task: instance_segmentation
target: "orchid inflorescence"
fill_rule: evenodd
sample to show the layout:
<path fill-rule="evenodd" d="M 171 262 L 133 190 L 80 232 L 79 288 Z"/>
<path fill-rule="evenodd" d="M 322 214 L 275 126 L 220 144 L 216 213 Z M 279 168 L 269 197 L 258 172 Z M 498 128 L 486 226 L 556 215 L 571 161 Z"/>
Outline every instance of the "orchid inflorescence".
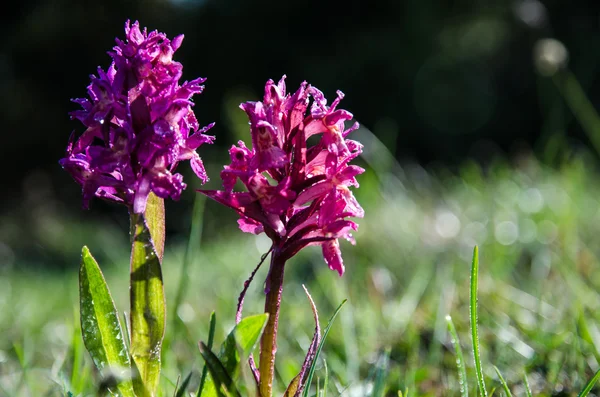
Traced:
<path fill-rule="evenodd" d="M 91 76 L 91 83 L 88 87 L 89 99 L 83 98 L 72 100 L 81 105 L 83 109 L 71 113 L 72 118 L 80 120 L 87 129 L 77 140 L 72 133 L 66 156 L 59 162 L 82 187 L 85 208 L 94 196 L 125 204 L 138 214 L 144 211 L 148 195 L 151 191 L 159 197 L 178 199 L 186 185 L 181 174 L 173 173 L 179 161 L 189 160 L 196 175 L 205 183 L 208 179 L 203 164 L 196 150 L 201 144 L 213 142 L 214 137 L 203 134 L 214 124 L 201 128 L 192 110 L 191 96 L 203 92 L 205 78 L 199 78 L 179 84 L 183 68 L 181 63 L 172 60 L 172 56 L 183 42 L 183 34 L 169 40 L 164 33 L 141 31 L 137 21 L 131 26 L 128 20 L 125 26 L 126 41 L 116 40 L 117 44 L 109 54 L 114 60 L 106 71 L 98 67 L 98 76 Z"/>
<path fill-rule="evenodd" d="M 253 147 L 249 148 L 241 141 L 230 149 L 231 165 L 225 166 L 221 174 L 224 190 L 199 190 L 204 194 L 223 204 L 236 210 L 240 215 L 239 226 L 242 231 L 257 234 L 264 232 L 273 241 L 274 249 L 283 260 L 289 259 L 304 247 L 311 245 L 321 245 L 325 260 L 330 268 L 342 275 L 344 270 L 338 239 L 345 238 L 354 243 L 351 232 L 357 229 L 357 224 L 346 217 L 362 217 L 365 213 L 350 190 L 350 186 L 359 187 L 355 176 L 365 171 L 361 167 L 347 164 L 361 153 L 362 145 L 357 141 L 346 139 L 347 135 L 358 128 L 358 122 L 346 129 L 345 122 L 353 117 L 347 110 L 336 109 L 343 96 L 341 91 L 330 106 L 320 90 L 304 82 L 294 94 L 286 94 L 285 75 L 276 85 L 271 79 L 266 84 L 263 102 L 247 102 L 240 105 L 249 117 Z M 238 179 L 246 186 L 248 192 L 232 192 Z M 314 135 L 320 135 L 318 142 L 309 146 L 306 141 Z"/>

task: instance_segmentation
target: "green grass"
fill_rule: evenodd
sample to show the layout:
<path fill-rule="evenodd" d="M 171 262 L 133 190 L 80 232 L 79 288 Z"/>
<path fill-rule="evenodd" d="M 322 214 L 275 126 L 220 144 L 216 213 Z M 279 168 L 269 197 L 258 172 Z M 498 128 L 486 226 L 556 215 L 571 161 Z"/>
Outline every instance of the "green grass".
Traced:
<path fill-rule="evenodd" d="M 596 172 L 597 165 L 584 155 L 566 156 L 560 167 L 548 168 L 529 156 L 512 163 L 497 161 L 484 170 L 469 161 L 455 171 L 397 164 L 364 129 L 354 138 L 367 143 L 364 161 L 367 168 L 356 195 L 367 211 L 356 234 L 357 246 L 341 242 L 347 273 L 341 278 L 327 268 L 317 248 L 309 248 L 288 263 L 280 323 L 276 389 L 282 392 L 300 368 L 314 330 L 313 315 L 301 285 L 306 284 L 323 319 L 329 318 L 343 299 L 349 299 L 330 332 L 316 367 L 312 391 L 326 387 L 326 396 L 399 396 L 399 391 L 408 396 L 463 396 L 452 338 L 461 342 L 469 395 L 477 396 L 478 379 L 473 360 L 469 305 L 472 249 L 479 245 L 478 334 L 482 376 L 489 393 L 500 396 L 505 390 L 496 372 L 497 367 L 514 396 L 531 394 L 539 396 L 580 394 L 600 366 L 600 177 Z M 85 240 L 103 269 L 120 313 L 128 307 L 128 274 L 127 229 L 113 220 L 85 220 L 89 213 L 78 214 L 79 208 L 62 208 L 49 219 L 56 233 L 45 237 L 36 229 L 33 237 L 73 258 L 72 268 L 59 273 L 22 267 L 17 257 L 13 267 L 2 267 L 0 281 L 0 396 L 30 396 L 95 395 L 100 379 L 79 337 L 77 270 L 81 240 Z M 164 267 L 168 312 L 161 390 L 164 396 L 173 396 L 178 380 L 192 373 L 187 390 L 198 390 L 203 364 L 197 341 L 207 340 L 211 311 L 218 313 L 214 341 L 218 347 L 234 324 L 237 297 L 246 278 L 269 246 L 265 238 L 239 233 L 234 217 L 207 201 L 201 230 L 193 231 L 202 244 L 188 249 L 186 235 L 167 238 Z M 263 302 L 262 285 L 267 269 L 261 269 L 246 297 L 245 316 L 261 312 Z M 450 337 L 446 317 L 451 316 L 458 338 Z M 1 219 L 4 226 L 17 222 L 9 217 Z M 189 227 L 190 219 L 177 219 L 177 223 Z"/>

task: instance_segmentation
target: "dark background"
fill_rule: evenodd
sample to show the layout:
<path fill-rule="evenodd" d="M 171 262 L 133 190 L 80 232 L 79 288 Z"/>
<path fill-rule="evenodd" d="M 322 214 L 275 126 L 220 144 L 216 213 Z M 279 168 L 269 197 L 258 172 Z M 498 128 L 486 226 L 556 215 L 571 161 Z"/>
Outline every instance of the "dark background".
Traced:
<path fill-rule="evenodd" d="M 43 0 L 18 2 L 2 12 L 0 55 L 0 118 L 2 129 L 0 162 L 3 172 L 0 211 L 0 259 L 3 244 L 13 252 L 33 258 L 52 256 L 52 250 L 42 244 L 33 248 L 27 238 L 37 226 L 35 208 L 52 205 L 76 213 L 80 205 L 80 189 L 58 165 L 71 130 L 81 131 L 81 126 L 66 114 L 78 107 L 69 98 L 85 96 L 90 73 L 111 63 L 106 51 L 112 48 L 115 37 L 122 37 L 125 19 L 138 20 L 150 30 L 158 29 L 171 37 L 184 32 L 185 40 L 174 58 L 184 64 L 184 79 L 208 77 L 205 93 L 195 98 L 195 112 L 202 125 L 215 120 L 216 147 L 201 147 L 200 153 L 215 176 L 227 155 L 225 149 L 238 139 L 231 120 L 244 115 L 236 106 L 242 101 L 260 99 L 265 81 L 287 73 L 289 90 L 294 90 L 303 79 L 321 89 L 331 101 L 337 88 L 346 94 L 341 107 L 352 111 L 359 122 L 378 136 L 402 163 L 441 164 L 451 168 L 469 157 L 484 162 L 496 155 L 509 156 L 527 149 L 542 157 L 552 134 L 563 134 L 568 145 L 584 146 L 589 143 L 564 105 L 551 80 L 535 73 L 532 50 L 538 39 L 551 36 L 564 43 L 569 52 L 569 66 L 594 104 L 598 105 L 600 84 L 597 74 L 600 51 L 600 3 L 592 1 L 516 1 L 488 0 L 437 1 L 429 0 L 363 1 L 183 0 L 95 1 Z M 113 216 L 114 207 L 95 201 L 91 216 Z M 10 226 L 31 223 L 31 227 Z"/>

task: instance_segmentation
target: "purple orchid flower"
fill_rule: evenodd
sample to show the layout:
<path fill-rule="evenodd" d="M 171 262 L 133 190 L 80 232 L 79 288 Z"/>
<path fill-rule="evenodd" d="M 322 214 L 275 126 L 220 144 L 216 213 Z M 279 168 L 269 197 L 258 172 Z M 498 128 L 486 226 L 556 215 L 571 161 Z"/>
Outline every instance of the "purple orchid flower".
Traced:
<path fill-rule="evenodd" d="M 91 83 L 88 87 L 89 98 L 74 99 L 83 109 L 71 113 L 71 117 L 80 120 L 87 129 L 77 139 L 72 135 L 64 158 L 59 163 L 82 187 L 84 208 L 88 207 L 91 199 L 95 196 L 127 205 L 134 214 L 144 213 L 148 196 L 151 191 L 161 198 L 170 198 L 177 200 L 186 187 L 182 175 L 174 171 L 180 161 L 189 160 L 194 173 L 205 183 L 209 179 L 196 149 L 204 143 L 213 143 L 215 137 L 203 134 L 215 124 L 200 128 L 192 109 L 192 96 L 203 91 L 205 78 L 199 78 L 179 85 L 183 67 L 181 63 L 173 61 L 172 57 L 183 41 L 183 34 L 169 40 L 164 33 L 141 31 L 137 20 L 132 26 L 128 20 L 125 25 L 126 41 L 116 40 L 117 44 L 109 54 L 114 60 L 106 72 L 98 67 L 98 76 L 91 76 Z"/>
<path fill-rule="evenodd" d="M 351 233 L 359 226 L 347 217 L 363 217 L 364 212 L 348 187 L 359 186 L 355 177 L 365 171 L 360 167 L 347 164 L 362 152 L 362 145 L 345 137 L 358 128 L 358 122 L 346 130 L 345 123 L 353 117 L 348 111 L 336 109 L 344 95 L 338 90 L 336 99 L 329 107 L 322 92 L 304 82 L 294 94 L 286 94 L 285 75 L 276 85 L 271 79 L 266 84 L 263 102 L 247 102 L 240 105 L 249 117 L 252 142 L 250 149 L 241 141 L 230 149 L 231 162 L 221 173 L 224 190 L 199 190 L 204 194 L 220 203 L 232 208 L 240 214 L 239 226 L 242 231 L 257 234 L 265 232 L 273 242 L 273 252 L 283 263 L 305 247 L 311 245 L 321 245 L 326 264 L 342 276 L 344 269 L 338 239 L 344 238 L 354 243 Z M 247 187 L 247 192 L 234 192 L 233 188 L 238 179 Z M 307 148 L 307 139 L 314 135 L 321 136 L 316 144 Z"/>

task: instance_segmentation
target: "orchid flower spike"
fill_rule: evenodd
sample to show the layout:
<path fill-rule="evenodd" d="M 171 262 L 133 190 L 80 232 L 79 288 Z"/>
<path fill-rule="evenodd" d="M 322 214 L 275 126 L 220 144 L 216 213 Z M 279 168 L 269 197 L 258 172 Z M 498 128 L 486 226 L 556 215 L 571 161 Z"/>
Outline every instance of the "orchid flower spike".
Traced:
<path fill-rule="evenodd" d="M 182 64 L 173 60 L 173 55 L 183 42 L 183 34 L 170 40 L 164 33 L 141 31 L 138 21 L 131 25 L 128 20 L 125 25 L 125 40 L 116 39 L 116 45 L 109 54 L 114 60 L 106 71 L 98 67 L 97 76 L 92 75 L 87 98 L 74 99 L 83 109 L 71 113 L 71 117 L 80 121 L 87 128 L 77 139 L 72 135 L 64 157 L 59 163 L 82 187 L 84 208 L 94 196 L 124 204 L 134 213 L 143 213 L 150 191 L 162 198 L 170 198 L 177 200 L 186 187 L 182 175 L 174 171 L 180 161 L 189 160 L 194 173 L 205 183 L 209 179 L 196 149 L 204 143 L 213 143 L 215 137 L 203 134 L 215 124 L 200 128 L 192 108 L 192 96 L 203 91 L 205 78 L 199 78 L 179 84 L 183 68 Z"/>

